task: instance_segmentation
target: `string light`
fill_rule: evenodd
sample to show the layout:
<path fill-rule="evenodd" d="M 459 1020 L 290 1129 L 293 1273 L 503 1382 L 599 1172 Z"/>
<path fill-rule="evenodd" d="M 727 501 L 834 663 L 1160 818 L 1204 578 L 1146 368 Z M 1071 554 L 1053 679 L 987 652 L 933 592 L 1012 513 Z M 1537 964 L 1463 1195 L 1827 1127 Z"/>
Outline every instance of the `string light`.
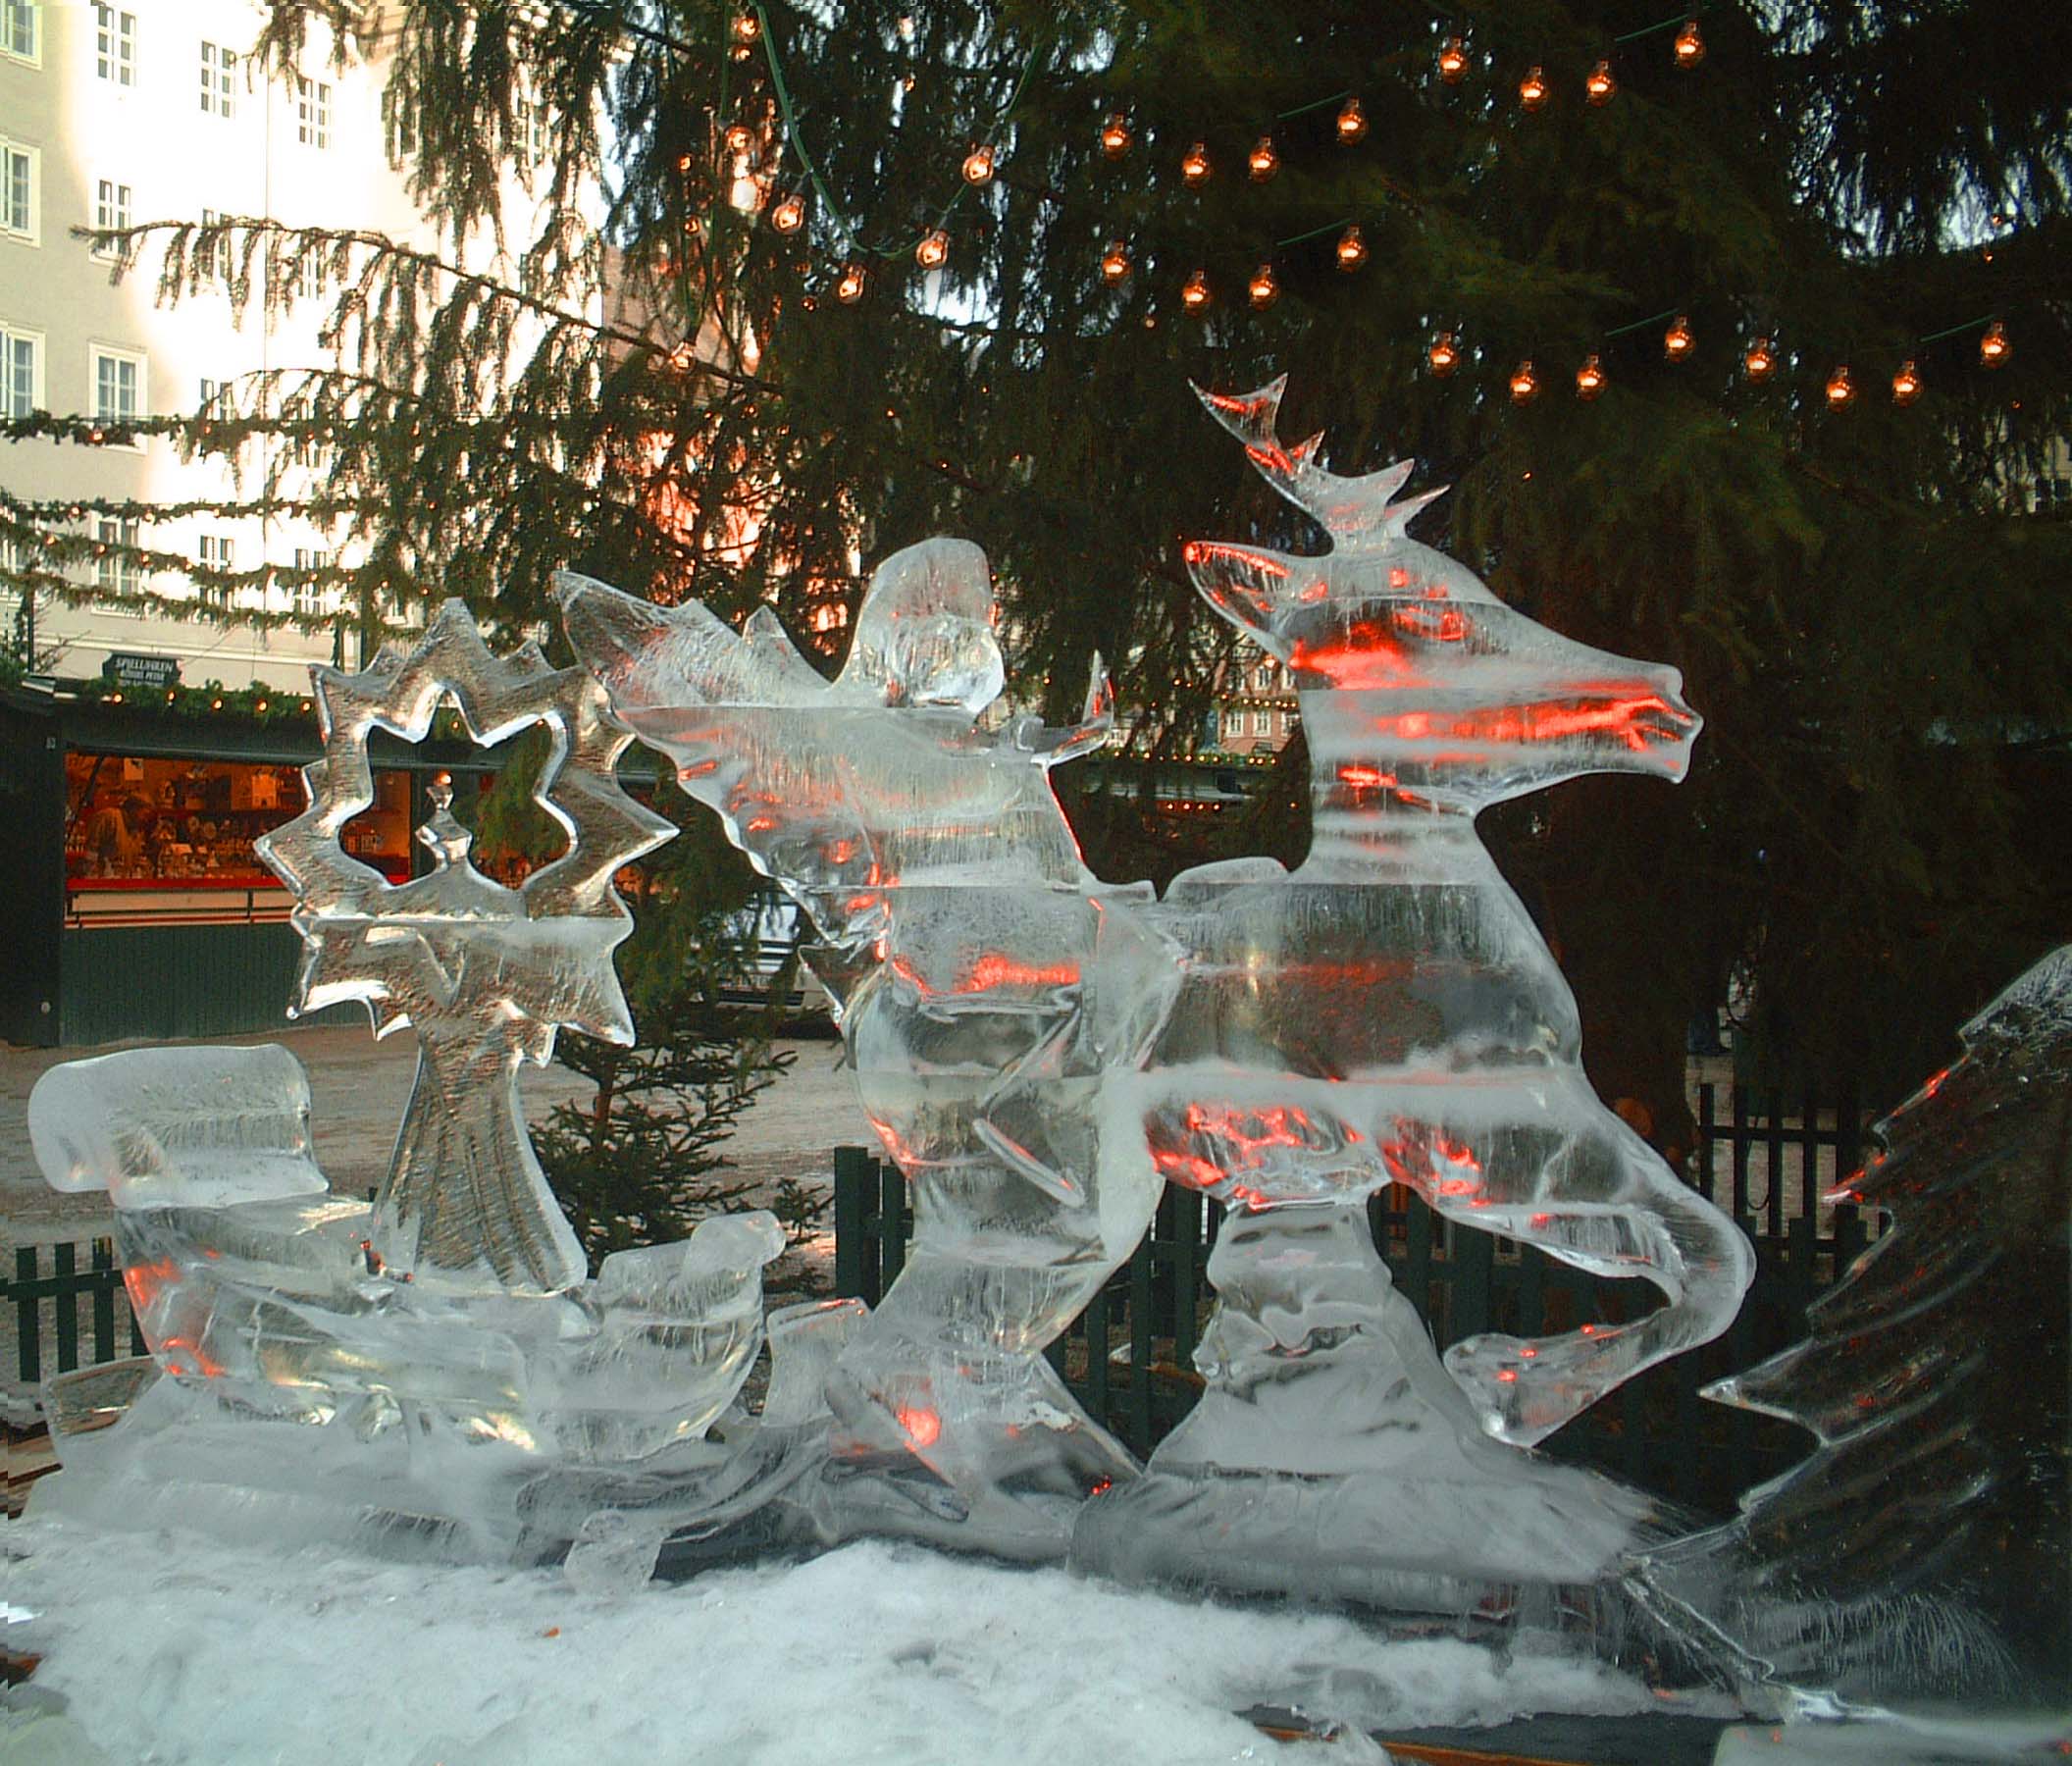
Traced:
<path fill-rule="evenodd" d="M 949 250 L 949 235 L 943 229 L 937 228 L 924 236 L 917 245 L 915 251 L 916 262 L 922 269 L 932 271 L 940 268 L 946 262 Z"/>
<path fill-rule="evenodd" d="M 2006 335 L 2001 321 L 1995 320 L 1989 324 L 1981 338 L 1979 349 L 1982 367 L 1991 369 L 2002 366 L 2012 355 L 2012 343 Z"/>
<path fill-rule="evenodd" d="M 1212 304 L 1213 296 L 1206 271 L 1198 268 L 1189 277 L 1182 289 L 1183 306 L 1191 313 L 1202 313 Z"/>
<path fill-rule="evenodd" d="M 1837 411 L 1842 410 L 1852 403 L 1856 394 L 1846 363 L 1837 366 L 1825 385 L 1824 394 L 1828 408 Z"/>
<path fill-rule="evenodd" d="M 1442 331 L 1437 335 L 1427 350 L 1427 364 L 1434 377 L 1443 378 L 1451 376 L 1458 366 L 1460 357 L 1454 335 L 1451 331 Z"/>
<path fill-rule="evenodd" d="M 1586 77 L 1585 91 L 1587 101 L 1594 106 L 1603 106 L 1616 94 L 1617 86 L 1608 60 L 1600 60 Z"/>
<path fill-rule="evenodd" d="M 1335 126 L 1337 137 L 1341 144 L 1352 145 L 1363 139 L 1368 131 L 1369 124 L 1360 99 L 1352 95 L 1337 114 Z"/>
<path fill-rule="evenodd" d="M 1205 142 L 1197 141 L 1188 150 L 1181 160 L 1181 174 L 1183 182 L 1189 188 L 1198 188 L 1207 182 L 1212 175 L 1212 165 Z"/>
<path fill-rule="evenodd" d="M 1579 399 L 1590 401 L 1598 397 L 1604 389 L 1607 379 L 1597 354 L 1593 353 L 1587 356 L 1576 374 L 1576 389 Z"/>
<path fill-rule="evenodd" d="M 1125 244 L 1121 239 L 1111 241 L 1101 260 L 1101 274 L 1105 283 L 1112 286 L 1119 285 L 1129 277 L 1132 266 Z"/>
<path fill-rule="evenodd" d="M 1535 112 L 1544 107 L 1548 96 L 1548 89 L 1541 67 L 1535 65 L 1529 69 L 1520 84 L 1519 91 L 1522 107 L 1528 112 Z"/>
<path fill-rule="evenodd" d="M 844 304 L 855 305 L 863 298 L 867 282 L 865 270 L 860 264 L 851 262 L 844 267 L 835 288 L 836 299 Z"/>
<path fill-rule="evenodd" d="M 731 31 L 736 47 L 751 48 L 760 39 L 761 26 L 759 18 L 753 12 L 745 12 L 734 15 Z"/>
<path fill-rule="evenodd" d="M 1687 359 L 1694 349 L 1695 339 L 1686 315 L 1678 314 L 1664 336 L 1664 352 L 1666 360 L 1675 363 Z"/>
<path fill-rule="evenodd" d="M 1261 263 L 1248 284 L 1249 302 L 1255 310 L 1263 311 L 1272 306 L 1278 299 L 1280 290 L 1270 263 Z"/>
<path fill-rule="evenodd" d="M 1765 335 L 1756 338 L 1744 355 L 1743 366 L 1747 379 L 1752 383 L 1761 384 L 1769 380 L 1774 372 L 1776 364 L 1771 338 Z"/>
<path fill-rule="evenodd" d="M 796 233 L 803 227 L 805 217 L 805 205 L 803 197 L 797 192 L 786 193 L 770 212 L 771 225 L 778 234 L 788 235 Z"/>
<path fill-rule="evenodd" d="M 1279 158 L 1269 135 L 1262 135 L 1247 157 L 1251 180 L 1256 182 L 1269 182 L 1276 174 L 1279 168 Z"/>
<path fill-rule="evenodd" d="M 1105 155 L 1112 160 L 1118 160 L 1127 154 L 1134 139 L 1122 113 L 1112 113 L 1100 131 L 1100 144 Z"/>
<path fill-rule="evenodd" d="M 694 162 L 693 156 L 688 152 L 679 155 L 677 166 L 680 173 L 688 174 L 692 169 Z"/>
<path fill-rule="evenodd" d="M 992 181 L 996 168 L 995 149 L 989 144 L 978 144 L 973 147 L 962 162 L 961 175 L 965 182 L 973 186 L 984 186 Z"/>
<path fill-rule="evenodd" d="M 1523 405 L 1530 402 L 1537 396 L 1539 386 L 1532 361 L 1528 357 L 1521 362 L 1510 378 L 1509 385 L 1510 397 L 1515 404 Z"/>
<path fill-rule="evenodd" d="M 1468 64 L 1468 58 L 1463 37 L 1456 35 L 1447 39 L 1437 58 L 1437 66 L 1441 80 L 1450 85 L 1459 84 L 1464 78 Z"/>
<path fill-rule="evenodd" d="M 1897 406 L 1904 407 L 1912 405 L 1919 397 L 1923 389 L 1914 361 L 1908 358 L 1894 375 L 1891 385 L 1892 401 Z"/>
<path fill-rule="evenodd" d="M 1694 68 L 1704 59 L 1705 47 L 1696 19 L 1688 19 L 1678 33 L 1673 43 L 1673 53 L 1676 66 L 1684 71 Z"/>
<path fill-rule="evenodd" d="M 1369 253 L 1360 226 L 1349 225 L 1336 242 L 1335 255 L 1337 266 L 1342 273 L 1356 271 L 1367 262 Z"/>
<path fill-rule="evenodd" d="M 745 125 L 738 123 L 728 127 L 724 137 L 726 146 L 732 152 L 739 153 L 748 151 L 752 139 L 751 130 Z"/>

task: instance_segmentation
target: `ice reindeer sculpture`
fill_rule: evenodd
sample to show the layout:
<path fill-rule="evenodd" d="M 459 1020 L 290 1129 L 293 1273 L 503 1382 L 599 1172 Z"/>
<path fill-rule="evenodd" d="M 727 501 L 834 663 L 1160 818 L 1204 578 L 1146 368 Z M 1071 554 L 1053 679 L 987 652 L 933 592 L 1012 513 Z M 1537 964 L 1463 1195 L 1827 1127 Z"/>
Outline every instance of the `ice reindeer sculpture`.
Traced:
<path fill-rule="evenodd" d="M 1087 1418 L 1041 1355 L 1137 1245 L 1164 1181 L 1142 1158 L 1109 1162 L 1097 1148 L 1095 1098 L 1105 1075 L 1140 1063 L 1179 980 L 1170 953 L 1141 922 L 1150 889 L 1107 889 L 1090 874 L 1047 778 L 1050 767 L 1099 743 L 1112 717 L 1098 657 L 1083 723 L 1055 731 L 1024 715 L 991 736 L 975 722 L 1004 686 L 985 554 L 967 542 L 936 539 L 899 552 L 877 567 L 858 612 L 851 656 L 833 683 L 807 665 L 766 609 L 737 634 L 699 603 L 661 609 L 583 578 L 561 580 L 567 629 L 578 653 L 609 690 L 616 715 L 674 759 L 684 790 L 718 812 L 731 840 L 807 909 L 825 946 L 814 961 L 835 995 L 863 1106 L 911 1187 L 914 1221 L 903 1272 L 832 1366 L 833 1458 L 804 1502 L 823 1537 L 860 1531 L 906 1532 L 1020 1556 L 1062 1556 L 1076 1507 L 1090 1490 L 1135 1475 L 1134 1460 Z"/>
<path fill-rule="evenodd" d="M 632 928 L 612 873 L 675 830 L 619 791 L 612 767 L 632 737 L 607 717 L 601 689 L 579 669 L 550 669 L 534 646 L 493 658 L 462 602 L 450 600 L 408 654 L 387 648 L 362 674 L 313 670 L 327 752 L 306 773 L 311 805 L 260 848 L 298 898 L 294 920 L 307 948 L 295 1009 L 364 999 L 380 1035 L 410 1024 L 421 1043 L 418 1078 L 387 1181 L 374 1204 L 334 1194 L 311 1155 L 307 1076 L 284 1048 L 144 1049 L 53 1067 L 31 1094 L 28 1125 L 39 1165 L 57 1188 L 110 1191 L 126 1281 L 152 1359 L 67 1374 L 50 1386 L 48 1413 L 64 1472 L 51 1496 L 69 1510 L 131 1525 L 171 1519 L 476 1558 L 551 1554 L 578 1534 L 601 1473 L 669 1474 L 707 1497 L 754 1461 L 704 1437 L 737 1394 L 765 1337 L 760 1273 L 783 1240 L 768 1215 L 707 1221 L 687 1242 L 614 1254 L 595 1279 L 533 1157 L 516 1097 L 520 1062 L 548 1060 L 558 1025 L 631 1040 L 611 953 Z M 442 787 L 419 836 L 436 859 L 428 875 L 394 885 L 339 849 L 340 829 L 372 801 L 367 743 L 376 727 L 418 741 L 448 699 L 481 744 L 544 723 L 554 744 L 535 796 L 570 834 L 568 852 L 511 891 L 477 873 Z"/>
<path fill-rule="evenodd" d="M 1753 1274 L 1748 1243 L 1594 1096 L 1580 1064 L 1578 1009 L 1537 930 L 1475 834 L 1483 806 L 1588 770 L 1682 776 L 1699 720 L 1680 700 L 1678 674 L 1571 643 L 1503 604 L 1464 566 L 1406 537 L 1406 522 L 1434 493 L 1394 502 L 1411 466 L 1343 479 L 1315 463 L 1320 438 L 1285 448 L 1274 434 L 1282 381 L 1246 395 L 1203 397 L 1273 489 L 1325 527 L 1333 549 L 1316 558 L 1237 543 L 1191 543 L 1186 564 L 1209 603 L 1291 670 L 1311 747 L 1313 844 L 1297 871 L 1250 858 L 1183 873 L 1166 893 L 1159 923 L 1185 955 L 1182 991 L 1142 1072 L 1111 1076 L 1101 1140 L 1114 1154 L 1140 1136 L 1160 1172 L 1233 1204 L 1209 1269 L 1221 1302 L 1197 1359 L 1210 1384 L 1200 1407 L 1155 1453 L 1146 1479 L 1088 1505 L 1077 1532 L 1076 1560 L 1120 1576 L 1486 1612 L 1504 1589 L 1600 1584 L 1644 1518 L 1632 1493 L 1500 1446 L 1533 1444 L 1633 1373 L 1726 1328 Z M 1669 1302 L 1634 1323 L 1528 1341 L 1489 1336 L 1455 1344 L 1440 1375 L 1416 1313 L 1389 1288 L 1362 1205 L 1387 1183 L 1405 1184 L 1448 1221 L 1513 1237 L 1600 1275 L 1646 1276 Z"/>

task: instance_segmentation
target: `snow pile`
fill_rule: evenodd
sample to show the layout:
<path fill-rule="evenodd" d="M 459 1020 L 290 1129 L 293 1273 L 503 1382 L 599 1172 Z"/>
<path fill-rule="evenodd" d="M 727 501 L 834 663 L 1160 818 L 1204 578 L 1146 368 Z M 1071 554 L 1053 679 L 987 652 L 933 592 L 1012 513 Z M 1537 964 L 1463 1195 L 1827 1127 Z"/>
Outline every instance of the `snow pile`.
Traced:
<path fill-rule="evenodd" d="M 1326 1685 L 1358 1686 L 1362 1719 L 1396 1729 L 1493 1722 L 1540 1709 L 1631 1713 L 1657 1702 L 1636 1683 L 1573 1658 L 1498 1657 L 1450 1639 L 1384 1643 L 1342 1617 L 1183 1604 L 1046 1571 L 1019 1571 L 866 1541 L 806 1562 L 721 1573 L 613 1600 L 577 1592 L 561 1573 L 375 1564 L 316 1549 L 283 1557 L 169 1532 L 122 1534 L 51 1519 L 17 1523 L 0 1535 L 8 1602 L 36 1616 L 8 1626 L 10 1647 L 44 1653 L 30 1688 L 66 1699 L 66 1712 L 113 1761 L 225 1763 L 298 1760 L 411 1766 L 645 1759 L 798 1766 L 802 1762 L 1215 1762 L 1275 1758 L 1281 1748 L 1235 1713 Z M 7 1716 L 0 1712 L 0 1760 L 10 1759 Z"/>

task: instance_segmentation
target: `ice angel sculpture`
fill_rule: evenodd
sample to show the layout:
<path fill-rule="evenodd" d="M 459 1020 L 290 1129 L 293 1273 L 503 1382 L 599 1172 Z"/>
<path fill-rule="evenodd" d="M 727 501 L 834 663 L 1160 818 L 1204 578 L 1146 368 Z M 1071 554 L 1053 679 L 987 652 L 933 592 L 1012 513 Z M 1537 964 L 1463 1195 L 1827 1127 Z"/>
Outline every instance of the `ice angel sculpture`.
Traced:
<path fill-rule="evenodd" d="M 764 1342 L 761 1273 L 784 1240 L 768 1214 L 708 1220 L 686 1241 L 607 1256 L 594 1281 L 532 1154 L 517 1097 L 519 1064 L 546 1059 L 559 1024 L 623 1038 L 631 1032 L 611 955 L 631 925 L 611 887 L 614 870 L 674 831 L 619 790 L 613 766 L 632 736 L 606 716 L 601 689 L 578 669 L 551 670 L 533 646 L 492 657 L 461 602 L 447 601 L 410 652 L 387 648 L 363 673 L 313 670 L 327 752 L 306 773 L 312 803 L 262 849 L 298 897 L 293 920 L 308 949 L 295 1003 L 367 1000 L 381 1033 L 410 1024 L 420 1040 L 419 1070 L 387 1183 L 374 1203 L 333 1193 L 311 1153 L 307 1076 L 282 1047 L 147 1049 L 58 1065 L 37 1082 L 27 1113 L 37 1162 L 56 1188 L 110 1192 L 125 1279 L 152 1359 L 65 1375 L 50 1387 L 48 1413 L 64 1472 L 41 1500 L 120 1526 L 181 1521 L 296 1541 L 324 1532 L 365 1543 L 488 1558 L 550 1555 L 578 1537 L 600 1489 L 662 1483 L 694 1508 L 741 1495 L 766 1468 L 736 1426 L 725 1442 L 708 1439 Z M 429 873 L 396 885 L 343 854 L 339 832 L 372 799 L 367 743 L 375 727 L 417 740 L 449 695 L 480 744 L 543 723 L 552 738 L 535 797 L 570 833 L 568 852 L 511 890 L 476 872 L 442 780 L 419 835 L 434 857 Z"/>
<path fill-rule="evenodd" d="M 1029 1557 L 1061 1555 L 1085 1491 L 1134 1475 L 1134 1461 L 1082 1412 L 1041 1355 L 1137 1244 L 1164 1181 L 1141 1157 L 1112 1166 L 1097 1147 L 1095 1099 L 1106 1074 L 1140 1061 L 1178 980 L 1170 953 L 1140 919 L 1149 890 L 1108 890 L 1090 874 L 1049 784 L 1049 768 L 1101 741 L 1111 717 L 1099 661 L 1082 723 L 1060 731 L 1024 715 L 988 734 L 977 721 L 1004 686 L 994 595 L 982 550 L 941 538 L 895 553 L 874 572 L 842 674 L 830 683 L 803 661 L 767 609 L 736 633 L 700 604 L 658 608 L 584 578 L 563 578 L 562 602 L 575 650 L 608 688 L 616 714 L 674 760 L 684 790 L 718 812 L 732 841 L 806 908 L 825 946 L 814 960 L 834 995 L 861 1098 L 887 1152 L 910 1181 L 914 1222 L 902 1273 L 833 1364 L 826 1390 L 835 1417 L 833 1461 L 816 1496 L 821 1531 L 904 1531 Z"/>
<path fill-rule="evenodd" d="M 1311 751 L 1313 844 L 1299 869 L 1248 858 L 1183 873 L 1159 907 L 1159 925 L 1185 953 L 1184 984 L 1142 1073 L 1116 1075 L 1105 1095 L 1102 1140 L 1112 1157 L 1138 1135 L 1161 1173 L 1233 1205 L 1209 1268 L 1220 1304 L 1200 1350 L 1205 1399 L 1153 1457 L 1146 1480 L 1088 1505 L 1074 1554 L 1115 1574 L 1476 1609 L 1500 1585 L 1588 1584 L 1610 1575 L 1641 1506 L 1630 1493 L 1501 1446 L 1534 1444 L 1632 1374 L 1726 1328 L 1753 1273 L 1748 1243 L 1596 1098 L 1581 1070 L 1576 1002 L 1538 932 L 1475 833 L 1479 808 L 1583 772 L 1616 770 L 1681 778 L 1698 726 L 1672 668 L 1634 662 L 1566 640 L 1503 604 L 1465 567 L 1406 536 L 1406 522 L 1433 493 L 1395 501 L 1411 466 L 1344 479 L 1317 464 L 1318 439 L 1286 447 L 1276 438 L 1281 382 L 1246 395 L 1203 397 L 1273 489 L 1325 527 L 1332 548 L 1311 557 L 1243 543 L 1192 542 L 1185 563 L 1210 605 L 1290 670 Z M 1485 1335 L 1453 1345 L 1440 1377 L 1419 1322 L 1373 1251 L 1363 1203 L 1389 1183 L 1406 1185 L 1450 1222 L 1518 1239 L 1599 1275 L 1647 1277 L 1668 1302 L 1632 1323 L 1527 1340 Z"/>

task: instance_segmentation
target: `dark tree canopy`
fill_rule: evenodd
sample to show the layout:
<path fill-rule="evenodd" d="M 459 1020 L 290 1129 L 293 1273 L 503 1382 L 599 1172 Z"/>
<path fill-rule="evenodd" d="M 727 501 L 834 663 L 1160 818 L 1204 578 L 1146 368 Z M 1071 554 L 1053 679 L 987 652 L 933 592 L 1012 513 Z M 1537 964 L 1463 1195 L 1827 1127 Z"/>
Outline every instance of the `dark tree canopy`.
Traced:
<path fill-rule="evenodd" d="M 733 612 L 768 597 L 807 643 L 886 551 L 940 531 L 985 545 L 1011 609 L 1016 687 L 1061 719 L 1084 692 L 1089 651 L 1111 657 L 1140 754 L 1186 745 L 1228 643 L 1177 568 L 1184 535 L 1303 536 L 1201 414 L 1185 383 L 1245 389 L 1289 372 L 1288 435 L 1324 428 L 1339 472 L 1416 455 L 1423 481 L 1455 486 L 1418 529 L 1540 620 L 1587 642 L 1679 664 L 1709 726 L 1685 786 L 1589 781 L 1512 806 L 1489 830 L 1579 986 L 1598 1082 L 1680 1114 L 1684 1023 L 1742 975 L 1765 1046 L 1784 1069 L 1889 1085 L 2063 929 L 2072 840 L 2045 806 L 2064 790 L 2072 654 L 2066 517 L 2029 515 L 2022 489 L 2072 430 L 2067 265 L 2072 26 L 2060 13 L 1950 4 L 1707 7 L 1701 64 L 1678 68 L 1656 7 L 1542 1 L 1451 9 L 1347 0 L 1286 6 L 866 0 L 736 6 L 699 0 L 409 0 L 388 99 L 411 130 L 418 191 L 453 237 L 490 223 L 530 95 L 546 102 L 552 154 L 533 179 L 565 199 L 538 238 L 507 237 L 497 275 L 460 277 L 363 235 L 222 230 L 261 297 L 312 252 L 332 271 L 339 372 L 259 390 L 193 445 L 221 448 L 260 431 L 316 436 L 369 557 L 353 578 L 365 620 L 451 592 L 514 628 L 546 617 L 549 571 L 568 564 L 662 599 L 700 596 Z M 1075 803 L 1095 868 L 1118 878 L 1212 854 L 1149 835 L 1133 802 Z M 1226 842 L 1296 855 L 1305 843 L 1300 745 Z M 133 241 L 181 288 L 216 235 L 190 225 Z M 265 50 L 290 57 L 310 18 L 358 12 L 334 0 L 275 0 Z M 996 180 L 967 188 L 958 166 L 974 141 L 999 149 Z M 1846 361 L 1860 393 L 1845 412 L 1824 409 L 1823 383 Z M 1270 132 L 1282 164 L 1268 183 L 1244 175 L 1247 149 Z M 1756 336 L 1775 338 L 1776 374 L 1753 386 L 1740 359 Z M 1245 279 L 1270 260 L 1281 293 L 1267 312 L 1246 304 Z M 732 207 L 739 124 L 761 207 Z M 1459 372 L 1434 377 L 1424 351 L 1442 329 L 1460 341 Z M 1583 75 L 1608 58 L 1619 84 L 1611 103 L 1584 104 Z M 573 198 L 595 177 L 609 194 L 600 229 L 586 228 Z M 1466 78 L 1442 81 L 1434 54 L 1450 33 L 1466 37 Z M 1345 93 L 1359 96 L 1369 129 L 1346 146 L 1333 126 Z M 1183 312 L 1180 286 L 1199 267 L 1216 292 L 1206 316 Z M 2015 340 L 2006 367 L 1980 367 L 1985 319 Z M 1505 384 L 1529 356 L 1545 390 L 1521 408 Z M 1665 362 L 1663 324 L 1685 313 L 1696 348 Z M 1594 352 L 1610 382 L 1582 404 L 1571 376 Z M 1905 359 L 1927 388 L 1908 409 L 1887 395 Z M 1199 140 L 1216 173 L 1189 190 L 1177 162 Z M 1351 223 L 1370 257 L 1341 274 L 1332 247 Z M 940 224 L 949 255 L 932 277 L 912 248 Z M 1517 83 L 1537 64 L 1552 98 L 1528 114 Z M 1114 112 L 1134 137 L 1116 160 L 1096 139 Z M 771 205 L 801 193 L 803 229 L 778 233 Z M 1098 262 L 1118 239 L 1133 273 L 1110 286 Z M 836 298 L 845 264 L 868 273 L 860 302 Z"/>

